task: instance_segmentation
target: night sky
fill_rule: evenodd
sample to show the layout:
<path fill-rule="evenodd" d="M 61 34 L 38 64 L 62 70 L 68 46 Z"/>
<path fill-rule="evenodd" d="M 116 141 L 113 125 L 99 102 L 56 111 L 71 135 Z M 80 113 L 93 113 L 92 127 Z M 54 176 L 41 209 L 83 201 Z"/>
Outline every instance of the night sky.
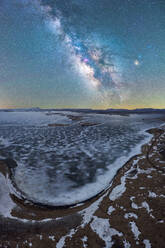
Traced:
<path fill-rule="evenodd" d="M 0 108 L 30 107 L 53 108 L 129 108 L 141 108 L 146 107 L 165 108 L 165 0 L 40 0 L 0 0 Z"/>

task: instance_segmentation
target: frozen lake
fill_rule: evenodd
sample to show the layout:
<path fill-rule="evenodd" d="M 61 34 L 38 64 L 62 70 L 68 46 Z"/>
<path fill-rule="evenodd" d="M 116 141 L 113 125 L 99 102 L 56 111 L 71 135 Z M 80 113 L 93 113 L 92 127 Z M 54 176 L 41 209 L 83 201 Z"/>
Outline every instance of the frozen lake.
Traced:
<path fill-rule="evenodd" d="M 149 135 L 143 131 L 152 127 L 159 126 L 162 122 L 157 118 L 161 115 L 135 115 L 125 116 L 113 115 L 91 114 L 82 114 L 65 112 L 60 112 L 52 114 L 42 112 L 0 112 L 0 159 L 13 158 L 18 164 L 15 170 L 14 179 L 17 186 L 29 200 L 40 203 L 55 206 L 69 205 L 78 203 L 90 198 L 102 191 L 107 187 L 119 168 L 133 155 L 139 152 L 141 145 L 150 139 Z M 81 115 L 81 119 L 73 120 L 68 115 Z M 81 126 L 82 122 L 98 124 L 93 126 Z M 67 126 L 48 126 L 48 124 L 65 124 Z"/>

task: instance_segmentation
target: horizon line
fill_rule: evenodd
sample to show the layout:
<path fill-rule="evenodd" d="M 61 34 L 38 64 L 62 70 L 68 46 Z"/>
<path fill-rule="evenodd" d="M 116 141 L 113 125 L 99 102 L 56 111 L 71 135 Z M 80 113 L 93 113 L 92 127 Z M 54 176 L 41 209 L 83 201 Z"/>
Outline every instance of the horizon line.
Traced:
<path fill-rule="evenodd" d="M 51 110 L 63 110 L 67 109 L 78 110 L 100 110 L 104 111 L 109 110 L 136 110 L 140 109 L 145 110 L 149 109 L 156 110 L 165 110 L 165 106 L 164 108 L 157 108 L 149 107 L 139 108 L 141 107 L 137 108 L 103 108 L 105 109 L 101 108 L 100 109 L 98 108 L 84 108 L 68 107 L 60 107 L 62 108 L 48 107 L 49 108 L 45 107 L 46 108 L 38 107 L 10 107 L 12 108 L 8 107 L 7 108 L 3 107 L 5 108 L 0 108 L 0 110 L 10 110 L 25 109 L 25 110 L 28 109 L 35 109 L 48 110 L 46 109 Z"/>

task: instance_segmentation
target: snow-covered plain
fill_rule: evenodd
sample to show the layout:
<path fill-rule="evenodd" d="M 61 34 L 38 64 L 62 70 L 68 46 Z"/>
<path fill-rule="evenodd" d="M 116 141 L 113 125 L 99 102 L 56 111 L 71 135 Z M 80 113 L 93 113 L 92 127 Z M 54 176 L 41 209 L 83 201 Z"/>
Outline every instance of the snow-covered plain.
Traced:
<path fill-rule="evenodd" d="M 43 112 L 0 112 L 0 158 L 11 158 L 15 160 L 18 165 L 15 171 L 14 179 L 17 186 L 29 200 L 40 203 L 56 206 L 69 205 L 78 203 L 92 197 L 108 187 L 110 182 L 120 167 L 134 154 L 140 152 L 140 146 L 147 141 L 151 137 L 143 131 L 154 126 L 162 124 L 157 119 L 155 122 L 153 115 L 139 115 L 123 116 L 91 114 L 83 114 L 83 120 L 73 121 L 67 116 L 74 113 L 64 112 L 58 112 L 53 115 Z M 84 127 L 80 125 L 82 121 L 92 123 L 96 123 L 99 125 Z M 47 125 L 52 123 L 63 124 L 68 124 L 68 126 L 60 126 L 50 127 Z"/>

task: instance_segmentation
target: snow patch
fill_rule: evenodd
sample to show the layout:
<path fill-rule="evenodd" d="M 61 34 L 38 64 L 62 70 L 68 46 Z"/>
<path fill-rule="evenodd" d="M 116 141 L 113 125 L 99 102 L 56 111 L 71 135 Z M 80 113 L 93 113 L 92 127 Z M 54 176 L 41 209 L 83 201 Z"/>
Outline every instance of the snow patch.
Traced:
<path fill-rule="evenodd" d="M 123 236 L 123 234 L 115 229 L 114 228 L 110 228 L 109 220 L 107 219 L 103 219 L 96 216 L 94 216 L 94 218 L 91 224 L 90 225 L 93 231 L 97 233 L 100 238 L 105 241 L 106 246 L 104 247 L 108 248 L 112 246 L 113 244 L 112 237 L 116 235 L 120 236 L 119 237 Z"/>
<path fill-rule="evenodd" d="M 124 248 L 130 248 L 131 247 L 130 243 L 125 240 L 123 241 L 124 245 Z"/>
<path fill-rule="evenodd" d="M 144 201 L 141 206 L 142 207 L 144 207 L 147 211 L 149 213 L 152 211 L 149 206 L 147 202 L 145 201 Z"/>
<path fill-rule="evenodd" d="M 138 216 L 136 214 L 132 213 L 127 213 L 123 216 L 127 219 L 129 218 L 133 218 L 138 219 Z"/>
<path fill-rule="evenodd" d="M 133 202 L 131 203 L 131 207 L 135 209 L 139 209 L 138 205 Z"/>
<path fill-rule="evenodd" d="M 164 220 L 161 220 L 156 223 L 164 223 Z"/>
<path fill-rule="evenodd" d="M 88 238 L 89 237 L 85 236 L 82 238 L 81 239 L 83 243 L 83 248 L 87 248 L 87 244 L 86 243 L 88 239 Z"/>
<path fill-rule="evenodd" d="M 135 240 L 139 240 L 139 235 L 141 234 L 138 229 L 138 227 L 137 227 L 135 222 L 133 221 L 130 222 L 132 233 L 134 234 Z"/>
<path fill-rule="evenodd" d="M 49 236 L 49 240 L 50 239 L 53 241 L 55 241 L 55 236 Z"/>
<path fill-rule="evenodd" d="M 107 212 L 110 216 L 112 212 L 116 210 L 115 209 L 113 206 L 111 206 L 108 208 L 108 212 Z"/>
<path fill-rule="evenodd" d="M 150 241 L 146 239 L 144 240 L 143 241 L 143 242 L 145 246 L 145 248 L 151 248 L 152 247 Z"/>
<path fill-rule="evenodd" d="M 157 197 L 156 193 L 149 191 L 149 195 L 147 195 L 151 198 L 156 198 Z"/>
<path fill-rule="evenodd" d="M 125 183 L 125 179 L 126 179 L 124 175 L 121 179 L 121 184 L 116 186 L 112 191 L 109 196 L 110 200 L 113 201 L 117 199 L 122 196 L 122 195 L 126 190 Z"/>
<path fill-rule="evenodd" d="M 68 237 L 72 237 L 76 232 L 76 229 L 71 229 L 71 232 L 70 230 L 69 234 L 66 235 L 60 238 L 60 239 L 56 245 L 56 248 L 60 248 L 64 247 L 65 243 L 65 239 Z"/>
<path fill-rule="evenodd" d="M 90 222 L 93 217 L 94 214 L 99 207 L 100 204 L 105 196 L 107 196 L 108 192 L 107 192 L 103 195 L 97 200 L 93 203 L 87 208 L 79 212 L 79 214 L 81 214 L 83 218 L 81 226 L 83 228 Z"/>

